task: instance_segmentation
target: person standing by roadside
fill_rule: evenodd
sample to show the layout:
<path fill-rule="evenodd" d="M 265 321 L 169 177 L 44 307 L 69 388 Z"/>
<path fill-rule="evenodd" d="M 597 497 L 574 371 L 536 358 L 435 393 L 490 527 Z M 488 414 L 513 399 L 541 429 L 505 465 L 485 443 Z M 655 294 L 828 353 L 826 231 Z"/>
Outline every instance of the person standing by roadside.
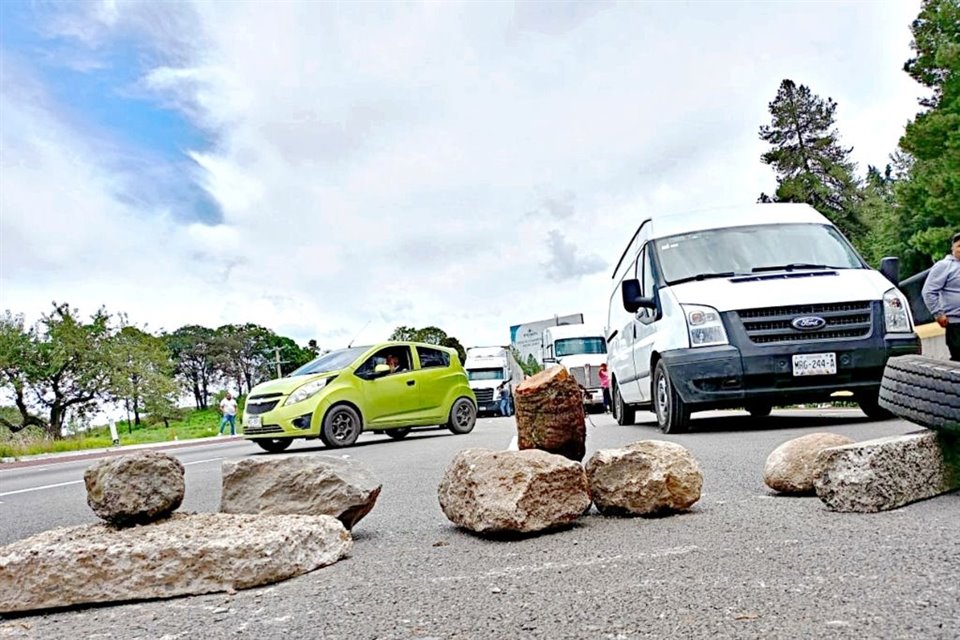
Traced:
<path fill-rule="evenodd" d="M 602 393 L 604 407 L 605 413 L 610 411 L 611 398 L 610 395 L 610 381 L 607 364 L 605 363 L 601 363 L 598 372 L 598 376 Z"/>
<path fill-rule="evenodd" d="M 498 387 L 499 397 L 499 408 L 501 416 L 507 417 L 513 415 L 512 396 L 509 382 L 506 381 Z"/>
<path fill-rule="evenodd" d="M 223 435 L 224 428 L 228 423 L 230 426 L 230 435 L 236 435 L 235 430 L 237 407 L 237 403 L 231 394 L 228 390 L 219 405 L 219 410 L 221 414 L 221 418 L 218 435 Z"/>
<path fill-rule="evenodd" d="M 946 342 L 952 361 L 960 361 L 960 232 L 951 238 L 951 252 L 931 268 L 922 290 L 924 302 L 939 325 L 946 330 Z"/>

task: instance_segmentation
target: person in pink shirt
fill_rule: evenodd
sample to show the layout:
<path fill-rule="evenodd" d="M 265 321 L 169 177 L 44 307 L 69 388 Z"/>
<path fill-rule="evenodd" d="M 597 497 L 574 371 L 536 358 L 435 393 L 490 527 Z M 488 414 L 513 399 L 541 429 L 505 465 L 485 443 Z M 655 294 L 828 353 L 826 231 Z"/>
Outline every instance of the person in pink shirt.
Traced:
<path fill-rule="evenodd" d="M 610 380 L 606 362 L 599 365 L 598 376 L 602 393 L 605 412 L 609 412 L 610 410 L 611 399 L 610 392 Z"/>

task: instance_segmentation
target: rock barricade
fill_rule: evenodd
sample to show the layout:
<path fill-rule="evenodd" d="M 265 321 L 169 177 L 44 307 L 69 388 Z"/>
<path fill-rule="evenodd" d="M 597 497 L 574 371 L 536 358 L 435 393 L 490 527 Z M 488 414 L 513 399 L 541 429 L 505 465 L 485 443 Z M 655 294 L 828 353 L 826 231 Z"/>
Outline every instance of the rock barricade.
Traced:
<path fill-rule="evenodd" d="M 819 454 L 828 448 L 852 444 L 853 440 L 843 435 L 828 433 L 813 433 L 790 440 L 780 445 L 768 456 L 763 471 L 763 480 L 768 487 L 781 493 L 802 495 L 814 493 L 814 480 L 821 470 L 818 461 Z"/>
<path fill-rule="evenodd" d="M 174 457 L 162 452 L 142 452 L 122 456 L 105 458 L 91 465 L 84 473 L 88 504 L 98 516 L 114 526 L 125 526 L 148 523 L 166 517 L 181 505 L 185 493 L 184 466 Z"/>
<path fill-rule="evenodd" d="M 198 514 L 194 515 L 175 514 L 168 519 L 148 525 L 119 529 L 100 524 L 51 530 L 0 548 L 0 614 L 82 604 L 136 600 L 242 589 L 280 581 L 336 562 L 350 551 L 352 539 L 340 521 L 328 516 Z"/>
<path fill-rule="evenodd" d="M 382 486 L 368 469 L 358 462 L 330 456 L 287 456 L 253 457 L 224 462 L 222 469 L 222 495 L 220 511 L 224 513 L 331 515 L 339 519 L 347 529 L 351 529 L 374 507 Z"/>
<path fill-rule="evenodd" d="M 960 439 L 930 430 L 906 435 L 882 438 L 824 450 L 820 455 L 817 463 L 823 469 L 814 482 L 817 495 L 830 510 L 845 512 L 875 512 L 889 510 L 960 488 Z"/>
<path fill-rule="evenodd" d="M 495 451 L 484 449 L 468 449 L 459 452 L 446 470 L 437 490 L 440 506 L 449 520 L 459 526 L 477 533 L 492 534 L 512 532 L 529 533 L 549 530 L 572 523 L 590 507 L 590 500 L 587 479 L 582 466 L 561 456 L 534 449 L 519 451 Z"/>
<path fill-rule="evenodd" d="M 698 462 L 687 449 L 674 443 L 656 440 L 634 442 L 622 448 L 600 450 L 594 453 L 585 466 L 592 500 L 603 515 L 651 515 L 687 509 L 700 499 L 703 477 Z"/>
<path fill-rule="evenodd" d="M 518 446 L 519 450 L 538 449 L 564 456 L 579 463 L 584 458 L 586 432 L 582 390 L 577 382 L 563 366 L 553 366 L 528 378 L 519 384 L 515 391 L 515 416 L 518 433 Z"/>

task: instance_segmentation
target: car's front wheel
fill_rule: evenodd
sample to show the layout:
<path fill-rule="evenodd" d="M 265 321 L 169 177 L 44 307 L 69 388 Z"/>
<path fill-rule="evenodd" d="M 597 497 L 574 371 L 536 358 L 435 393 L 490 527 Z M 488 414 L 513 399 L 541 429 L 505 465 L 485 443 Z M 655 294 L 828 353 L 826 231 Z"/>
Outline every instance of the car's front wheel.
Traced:
<path fill-rule="evenodd" d="M 654 374 L 653 389 L 653 401 L 659 427 L 663 433 L 672 434 L 683 432 L 689 430 L 690 412 L 689 407 L 678 394 L 666 366 L 662 360 L 657 363 Z"/>
<path fill-rule="evenodd" d="M 348 405 L 337 405 L 328 410 L 324 418 L 320 436 L 323 442 L 330 448 L 337 448 L 349 446 L 355 443 L 362 430 L 362 423 L 359 413 Z"/>
<path fill-rule="evenodd" d="M 265 451 L 271 453 L 278 453 L 287 449 L 292 443 L 292 438 L 286 438 L 266 439 L 260 438 L 253 441 Z"/>
<path fill-rule="evenodd" d="M 475 406 L 472 401 L 467 398 L 461 397 L 456 400 L 451 409 L 449 419 L 446 426 L 449 430 L 455 434 L 466 434 L 473 430 L 476 422 L 477 411 Z"/>

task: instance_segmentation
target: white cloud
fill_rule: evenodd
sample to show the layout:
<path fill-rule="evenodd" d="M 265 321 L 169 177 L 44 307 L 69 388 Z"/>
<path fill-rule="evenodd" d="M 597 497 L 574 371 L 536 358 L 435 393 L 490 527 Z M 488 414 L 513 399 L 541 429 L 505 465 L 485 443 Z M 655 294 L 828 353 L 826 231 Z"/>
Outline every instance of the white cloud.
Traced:
<path fill-rule="evenodd" d="M 315 336 L 324 347 L 346 342 L 369 322 L 359 341 L 383 339 L 395 325 L 439 325 L 468 344 L 506 341 L 510 324 L 579 311 L 591 322 L 604 322 L 610 292 L 607 271 L 640 221 L 652 212 L 749 201 L 774 187 L 773 173 L 761 163 L 757 130 L 781 79 L 787 76 L 840 103 L 838 127 L 860 163 L 883 164 L 915 107 L 917 88 L 901 71 L 917 3 L 623 4 L 596 8 L 582 3 L 454 4 L 231 3 L 94 5 L 94 12 L 62 19 L 59 27 L 95 47 L 109 46 L 109 34 L 136 33 L 152 39 L 158 55 L 140 81 L 143 89 L 184 113 L 216 140 L 209 149 L 188 151 L 201 183 L 223 212 L 219 225 L 185 224 L 159 205 L 148 211 L 131 202 L 131 187 L 83 131 L 59 115 L 58 107 L 6 83 L 3 89 L 2 306 L 36 314 L 53 298 L 92 309 L 102 303 L 154 328 L 190 323 L 259 322 L 303 340 Z"/>

